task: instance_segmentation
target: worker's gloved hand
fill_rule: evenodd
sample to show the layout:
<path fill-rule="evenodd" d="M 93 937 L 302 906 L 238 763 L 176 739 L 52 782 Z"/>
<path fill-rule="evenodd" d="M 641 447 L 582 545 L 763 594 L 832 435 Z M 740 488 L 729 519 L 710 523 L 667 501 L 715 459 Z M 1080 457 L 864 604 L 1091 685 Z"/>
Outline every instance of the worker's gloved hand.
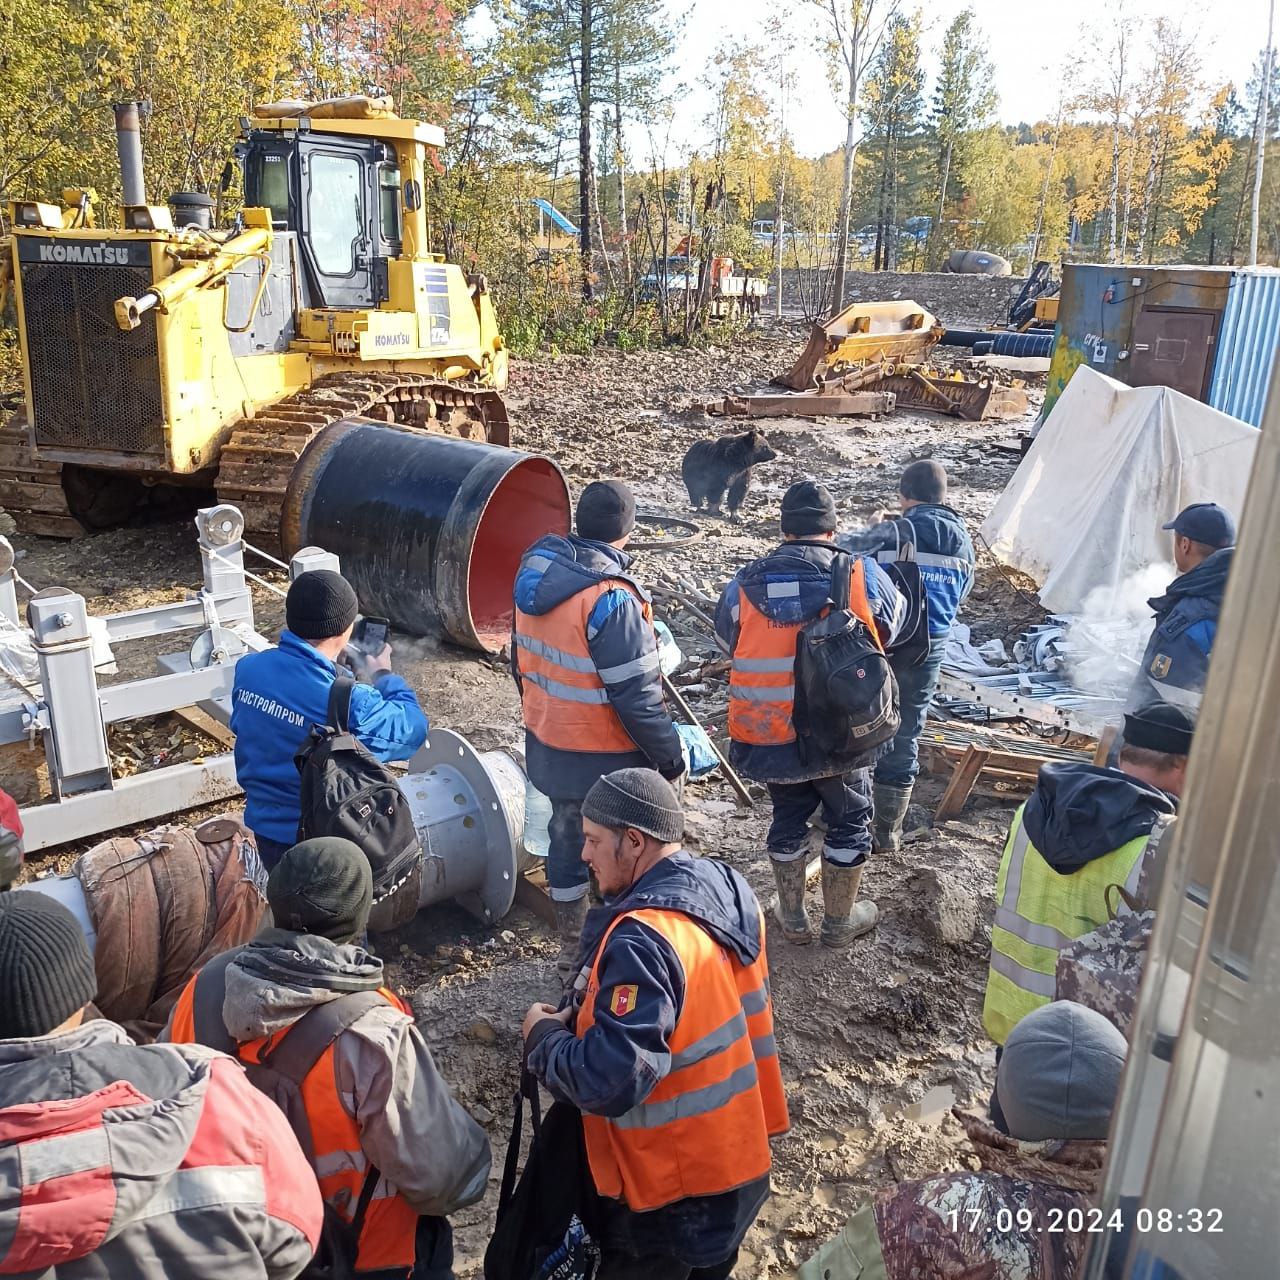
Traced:
<path fill-rule="evenodd" d="M 686 766 L 682 758 L 678 761 L 656 767 L 658 772 L 665 779 L 674 784 L 683 779 L 686 772 Z"/>

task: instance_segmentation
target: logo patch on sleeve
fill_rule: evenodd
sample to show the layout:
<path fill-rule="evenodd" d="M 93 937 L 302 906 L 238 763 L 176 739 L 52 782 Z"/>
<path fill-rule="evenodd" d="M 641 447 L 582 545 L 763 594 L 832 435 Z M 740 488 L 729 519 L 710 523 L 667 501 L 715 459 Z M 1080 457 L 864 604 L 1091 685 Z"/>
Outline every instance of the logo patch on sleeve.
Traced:
<path fill-rule="evenodd" d="M 1162 679 L 1166 678 L 1171 667 L 1171 657 L 1157 653 L 1153 658 L 1150 664 L 1150 674 L 1156 679 Z"/>
<path fill-rule="evenodd" d="M 634 984 L 623 984 L 614 986 L 610 999 L 610 1011 L 614 1016 L 621 1017 L 632 1012 L 636 1004 L 638 993 L 638 986 Z"/>

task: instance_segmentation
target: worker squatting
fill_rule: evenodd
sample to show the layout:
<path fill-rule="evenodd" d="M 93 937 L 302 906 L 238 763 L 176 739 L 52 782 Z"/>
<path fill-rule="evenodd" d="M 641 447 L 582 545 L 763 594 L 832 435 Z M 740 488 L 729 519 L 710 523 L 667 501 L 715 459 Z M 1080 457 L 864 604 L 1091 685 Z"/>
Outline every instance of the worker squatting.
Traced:
<path fill-rule="evenodd" d="M 812 481 L 795 484 L 782 500 L 782 544 L 738 572 L 723 592 L 715 624 L 731 655 L 729 728 L 734 765 L 767 788 L 773 812 L 765 845 L 779 896 L 772 921 L 736 870 L 682 850 L 684 754 L 663 700 L 650 597 L 629 569 L 634 497 L 615 481 L 586 487 L 572 536 L 543 538 L 524 555 L 516 582 L 512 664 L 522 700 L 530 780 L 552 799 L 548 871 L 561 945 L 554 992 L 530 1007 L 521 1028 L 527 1072 L 555 1099 L 488 1249 L 486 1275 L 716 1280 L 733 1274 L 740 1245 L 768 1195 L 772 1146 L 790 1127 L 765 941 L 810 944 L 803 859 L 815 813 L 823 813 L 820 942 L 846 949 L 878 922 L 862 883 L 875 853 L 899 857 L 922 726 L 956 610 L 973 583 L 973 549 L 936 462 L 916 462 L 901 475 L 899 508 L 862 533 L 838 534 L 832 495 Z M 492 1174 L 488 1136 L 455 1100 L 366 936 L 375 887 L 366 852 L 336 836 L 299 841 L 299 729 L 322 723 L 359 606 L 340 574 L 309 571 L 290 586 L 280 645 L 240 660 L 232 702 L 237 772 L 247 798 L 245 822 L 211 822 L 184 839 L 107 842 L 76 865 L 97 952 L 71 912 L 44 892 L 0 893 L 0 1274 L 79 1280 L 102 1276 L 447 1278 L 454 1269 L 449 1215 L 481 1199 Z M 1050 763 L 1013 819 L 1001 858 L 983 1022 L 998 1051 L 988 1115 L 963 1117 L 976 1166 L 883 1190 L 799 1271 L 812 1280 L 997 1274 L 1010 1280 L 1071 1280 L 1080 1266 L 1122 1064 L 1134 976 L 1107 949 L 1144 921 L 1164 834 L 1176 812 L 1235 534 L 1225 511 L 1199 503 L 1171 523 L 1179 575 L 1162 598 L 1113 765 Z M 796 734 L 796 650 L 800 632 L 844 596 L 870 647 L 888 659 L 900 698 L 900 728 L 866 757 L 826 759 Z M 427 718 L 385 649 L 362 659 L 346 727 L 380 761 L 406 760 L 428 737 Z M 21 867 L 18 811 L 0 804 L 0 868 L 6 887 Z M 1132 911 L 1111 919 L 1115 886 Z"/>

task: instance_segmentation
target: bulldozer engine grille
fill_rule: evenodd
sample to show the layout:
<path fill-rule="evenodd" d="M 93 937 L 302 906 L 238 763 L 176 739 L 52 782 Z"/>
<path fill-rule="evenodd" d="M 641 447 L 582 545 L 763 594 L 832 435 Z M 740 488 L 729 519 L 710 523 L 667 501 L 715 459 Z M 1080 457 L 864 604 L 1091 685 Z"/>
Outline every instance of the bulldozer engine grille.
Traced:
<path fill-rule="evenodd" d="M 164 418 L 154 316 L 145 317 L 140 328 L 127 333 L 114 322 L 114 301 L 125 295 L 141 296 L 152 284 L 150 268 L 22 263 L 22 284 L 32 388 L 34 426 L 37 445 L 134 453 L 164 453 Z"/>

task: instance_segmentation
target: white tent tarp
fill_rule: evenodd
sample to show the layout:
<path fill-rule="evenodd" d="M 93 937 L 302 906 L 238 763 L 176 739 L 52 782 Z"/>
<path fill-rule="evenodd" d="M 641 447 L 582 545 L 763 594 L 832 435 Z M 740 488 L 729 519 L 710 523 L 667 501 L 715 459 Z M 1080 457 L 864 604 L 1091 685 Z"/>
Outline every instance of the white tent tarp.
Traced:
<path fill-rule="evenodd" d="M 1259 431 L 1166 386 L 1132 388 L 1083 366 L 1077 369 L 1034 440 L 1032 446 L 979 531 L 982 539 L 999 560 L 1031 576 L 1040 586 L 1040 601 L 1053 613 L 1077 613 L 1088 595 L 1100 586 L 1119 592 L 1122 583 L 1147 565 L 1172 560 L 1172 534 L 1160 531 L 1183 507 L 1195 502 L 1216 501 L 1239 520 Z"/>

